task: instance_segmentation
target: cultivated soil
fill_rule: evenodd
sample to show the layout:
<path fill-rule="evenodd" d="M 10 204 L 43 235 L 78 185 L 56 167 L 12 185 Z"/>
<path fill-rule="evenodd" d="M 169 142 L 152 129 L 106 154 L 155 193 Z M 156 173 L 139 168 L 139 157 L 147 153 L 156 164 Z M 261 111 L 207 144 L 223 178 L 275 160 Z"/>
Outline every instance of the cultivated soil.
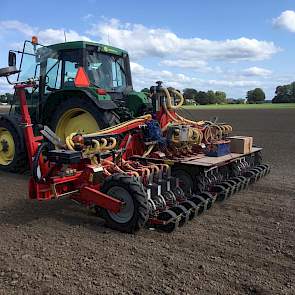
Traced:
<path fill-rule="evenodd" d="M 220 121 L 227 121 L 233 125 L 236 133 L 243 135 L 254 135 L 256 144 L 264 147 L 265 162 L 270 163 L 272 167 L 272 173 L 247 190 L 237 194 L 222 204 L 218 204 L 207 213 L 197 218 L 173 234 L 165 234 L 145 229 L 135 235 L 122 234 L 105 228 L 102 222 L 86 210 L 67 200 L 40 203 L 29 201 L 27 194 L 28 176 L 12 175 L 0 173 L 0 294 L 295 294 L 295 110 L 273 110 L 211 111 L 186 111 L 196 119 L 206 119 L 218 115 Z"/>

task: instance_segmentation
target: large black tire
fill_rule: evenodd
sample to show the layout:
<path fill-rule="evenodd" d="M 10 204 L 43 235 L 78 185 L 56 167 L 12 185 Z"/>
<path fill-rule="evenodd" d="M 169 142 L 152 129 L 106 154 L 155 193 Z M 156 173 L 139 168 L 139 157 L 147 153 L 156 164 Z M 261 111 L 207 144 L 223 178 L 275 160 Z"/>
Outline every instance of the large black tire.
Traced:
<path fill-rule="evenodd" d="M 55 106 L 55 108 L 52 114 L 51 118 L 49 118 L 49 122 L 45 122 L 51 127 L 52 130 L 56 132 L 57 125 L 60 120 L 65 113 L 73 109 L 80 109 L 91 114 L 91 115 L 96 121 L 100 129 L 106 128 L 117 124 L 120 122 L 118 118 L 114 112 L 109 110 L 103 110 L 98 107 L 94 102 L 92 102 L 90 98 L 84 96 L 82 97 L 77 96 L 75 97 L 67 98 L 59 104 Z"/>
<path fill-rule="evenodd" d="M 130 204 L 129 201 L 133 203 L 131 204 L 132 210 L 130 215 L 119 220 L 120 218 L 114 214 L 105 209 L 101 209 L 101 215 L 105 220 L 108 227 L 119 231 L 129 233 L 133 233 L 137 231 L 143 227 L 146 223 L 148 219 L 149 215 L 148 202 L 147 195 L 142 184 L 134 177 L 129 176 L 125 174 L 114 174 L 106 179 L 104 183 L 102 188 L 102 192 L 116 198 L 126 201 L 123 196 L 119 197 L 113 193 L 115 188 L 120 188 L 121 192 L 126 192 L 126 197 L 128 193 L 129 200 L 127 204 Z M 126 208 L 127 209 L 131 207 L 128 205 Z"/>
<path fill-rule="evenodd" d="M 14 115 L 9 116 L 0 116 L 0 130 L 7 130 L 13 138 L 14 148 L 15 149 L 14 156 L 8 161 L 0 163 L 0 170 L 2 171 L 16 173 L 21 173 L 25 172 L 28 168 L 28 163 L 26 147 L 22 128 L 20 126 L 21 121 L 19 117 Z M 7 143 L 4 141 L 0 143 L 0 150 L 5 149 L 7 149 Z"/>

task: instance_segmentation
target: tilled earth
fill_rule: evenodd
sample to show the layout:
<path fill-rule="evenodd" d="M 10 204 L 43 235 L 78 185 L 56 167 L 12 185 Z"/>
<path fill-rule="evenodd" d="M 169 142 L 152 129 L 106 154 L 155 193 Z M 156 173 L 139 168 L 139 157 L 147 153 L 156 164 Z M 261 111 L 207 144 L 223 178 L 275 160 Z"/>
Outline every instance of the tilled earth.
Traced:
<path fill-rule="evenodd" d="M 254 135 L 256 144 L 264 147 L 265 162 L 272 164 L 272 173 L 247 190 L 237 194 L 222 204 L 218 204 L 207 213 L 197 218 L 173 234 L 165 234 L 145 229 L 135 235 L 122 234 L 105 228 L 102 221 L 92 215 L 86 210 L 67 200 L 42 203 L 29 201 L 27 195 L 28 176 L 11 175 L 0 173 L 0 294 L 295 294 L 295 132 L 295 110 L 259 110 L 223 111 L 199 111 L 188 114 L 197 119 L 206 119 L 218 115 L 220 121 L 227 121 L 233 124 L 236 133 L 243 135 Z"/>

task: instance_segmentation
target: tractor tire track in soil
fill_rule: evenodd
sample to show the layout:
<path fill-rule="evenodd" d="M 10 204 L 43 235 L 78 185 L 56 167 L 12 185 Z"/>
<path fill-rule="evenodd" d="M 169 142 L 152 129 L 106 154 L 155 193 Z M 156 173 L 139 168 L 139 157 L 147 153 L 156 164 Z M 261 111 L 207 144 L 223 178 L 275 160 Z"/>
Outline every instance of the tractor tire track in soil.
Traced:
<path fill-rule="evenodd" d="M 264 147 L 265 162 L 271 163 L 272 173 L 247 190 L 235 195 L 224 203 L 218 204 L 207 213 L 170 235 L 147 230 L 143 230 L 136 235 L 123 234 L 104 228 L 103 222 L 84 209 L 67 200 L 40 203 L 29 201 L 27 197 L 28 176 L 15 175 L 0 173 L 0 294 L 295 294 L 295 137 L 294 133 L 295 119 L 295 110 L 225 110 L 221 111 L 204 110 L 200 111 L 184 111 L 185 115 L 195 119 L 208 119 L 217 115 L 220 121 L 227 121 L 233 125 L 235 133 L 254 136 L 256 144 Z"/>

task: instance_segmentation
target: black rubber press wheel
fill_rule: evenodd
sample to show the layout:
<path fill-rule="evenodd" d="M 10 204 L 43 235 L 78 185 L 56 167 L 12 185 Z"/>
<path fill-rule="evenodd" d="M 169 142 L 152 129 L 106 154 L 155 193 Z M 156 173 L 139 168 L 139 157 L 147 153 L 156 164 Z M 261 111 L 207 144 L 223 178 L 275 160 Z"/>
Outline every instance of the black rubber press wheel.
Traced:
<path fill-rule="evenodd" d="M 148 204 L 148 200 L 147 195 L 142 184 L 134 177 L 129 176 L 124 174 L 114 174 L 106 179 L 104 183 L 102 188 L 102 192 L 106 194 L 124 202 L 124 205 L 121 211 L 117 213 L 112 212 L 106 209 L 102 209 L 101 212 L 102 217 L 106 220 L 106 226 L 119 231 L 129 233 L 133 233 L 137 231 L 143 227 L 146 223 L 148 219 L 149 215 Z"/>

